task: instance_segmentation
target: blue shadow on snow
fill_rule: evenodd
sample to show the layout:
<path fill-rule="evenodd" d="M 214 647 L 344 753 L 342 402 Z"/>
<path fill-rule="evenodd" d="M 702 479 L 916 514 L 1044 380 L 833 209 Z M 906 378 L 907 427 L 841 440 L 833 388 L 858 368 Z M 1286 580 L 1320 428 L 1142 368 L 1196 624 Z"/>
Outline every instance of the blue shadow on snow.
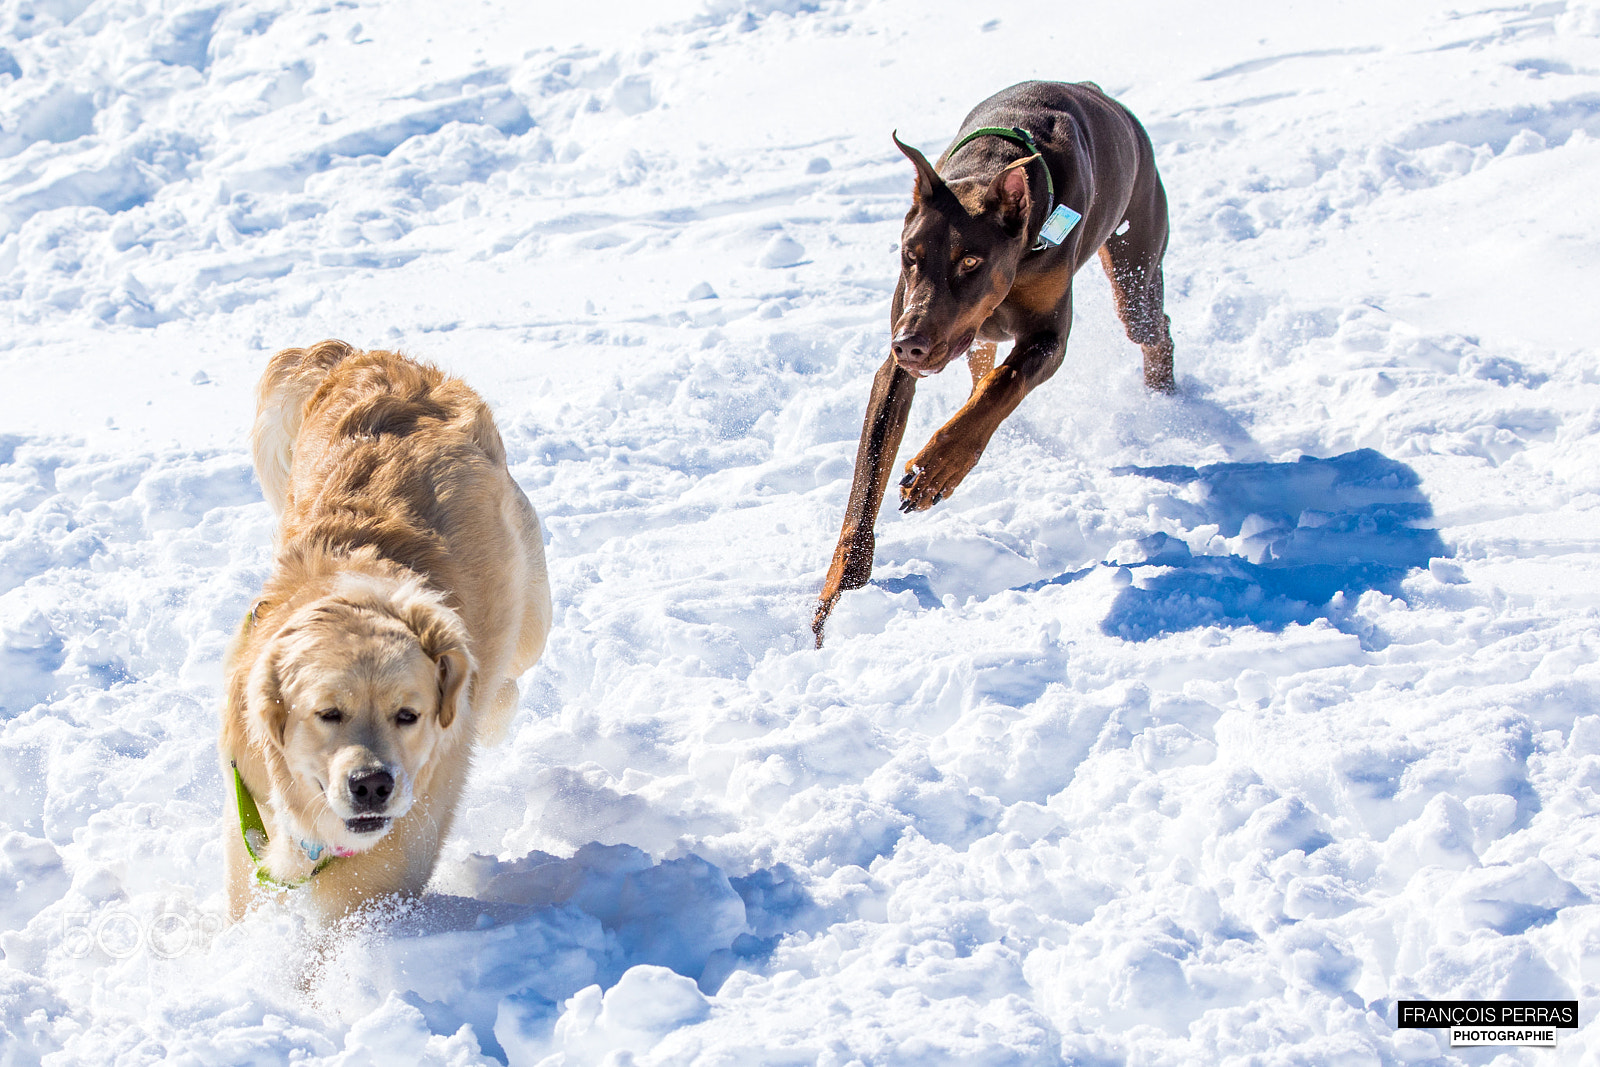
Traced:
<path fill-rule="evenodd" d="M 631 966 L 660 965 L 694 980 L 705 994 L 713 994 L 736 969 L 760 969 L 786 933 L 823 929 L 829 920 L 793 871 L 782 864 L 733 878 L 696 854 L 658 862 L 637 847 L 592 842 L 567 859 L 537 851 L 509 861 L 481 855 L 470 857 L 463 872 L 472 895 L 430 894 L 399 906 L 381 923 L 386 936 L 372 949 L 387 958 L 375 971 L 405 976 L 399 996 L 421 1012 L 431 1032 L 448 1035 L 469 1024 L 485 1054 L 503 1062 L 518 1057 L 501 1043 L 508 1038 L 520 1048 L 546 1048 L 563 1002 L 588 984 L 610 989 Z"/>
<path fill-rule="evenodd" d="M 913 592 L 920 608 L 927 610 L 942 607 L 942 600 L 933 592 L 928 576 L 920 574 L 910 574 L 905 576 L 881 579 L 871 579 L 869 584 L 883 589 L 891 594 L 907 591 Z"/>
<path fill-rule="evenodd" d="M 1229 554 L 1194 555 L 1186 541 L 1158 532 L 1139 541 L 1139 558 L 1112 561 L 1114 565 L 1153 572 L 1119 592 L 1101 630 L 1136 641 L 1208 625 L 1253 625 L 1270 631 L 1328 616 L 1331 598 L 1341 592 L 1354 597 L 1369 589 L 1393 593 L 1406 572 L 1450 553 L 1435 530 L 1416 525 L 1432 517 L 1432 507 L 1419 489 L 1420 479 L 1410 467 L 1368 448 L 1325 459 L 1306 457 L 1288 463 L 1227 463 L 1204 466 L 1121 467 L 1112 473 L 1156 479 L 1187 490 L 1164 501 L 1161 510 L 1192 530 L 1215 524 L 1218 536 L 1229 540 Z M 1049 581 L 1071 581 L 1084 571 Z"/>

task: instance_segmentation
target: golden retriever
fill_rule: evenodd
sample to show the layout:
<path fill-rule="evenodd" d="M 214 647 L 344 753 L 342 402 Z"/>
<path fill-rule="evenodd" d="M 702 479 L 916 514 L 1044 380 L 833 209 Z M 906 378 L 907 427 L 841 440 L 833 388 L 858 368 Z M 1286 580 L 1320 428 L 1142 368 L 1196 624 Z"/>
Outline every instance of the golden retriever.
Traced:
<path fill-rule="evenodd" d="M 502 443 L 486 404 L 463 382 L 395 353 L 357 350 L 332 340 L 274 355 L 259 384 L 252 453 L 265 496 L 280 518 L 274 570 L 228 652 L 220 747 L 229 794 L 225 858 L 230 916 L 241 919 L 254 897 L 301 885 L 316 914 L 331 920 L 383 894 L 420 894 L 433 870 L 466 777 L 473 745 L 500 740 L 517 702 L 516 678 L 536 662 L 546 643 L 552 612 L 539 520 L 508 470 Z"/>

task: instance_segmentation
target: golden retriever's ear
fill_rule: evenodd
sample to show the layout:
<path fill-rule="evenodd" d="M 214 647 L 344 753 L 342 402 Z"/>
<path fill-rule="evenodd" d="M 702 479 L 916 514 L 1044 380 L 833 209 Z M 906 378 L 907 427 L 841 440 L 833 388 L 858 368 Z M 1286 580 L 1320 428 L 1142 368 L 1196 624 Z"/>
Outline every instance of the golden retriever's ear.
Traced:
<path fill-rule="evenodd" d="M 448 608 L 430 598 L 417 597 L 405 605 L 405 622 L 416 635 L 423 652 L 437 664 L 439 681 L 439 722 L 442 727 L 449 727 L 470 697 L 472 675 L 476 668 L 467 647 L 465 629 L 457 615 Z"/>
<path fill-rule="evenodd" d="M 246 718 L 249 731 L 259 739 L 280 748 L 284 745 L 289 708 L 283 698 L 277 670 L 277 655 L 268 653 L 260 658 L 251 673 L 246 698 Z"/>
<path fill-rule="evenodd" d="M 441 727 L 448 728 L 454 720 L 467 690 L 466 682 L 469 673 L 467 657 L 464 650 L 452 649 L 437 657 L 440 690 L 439 723 Z"/>

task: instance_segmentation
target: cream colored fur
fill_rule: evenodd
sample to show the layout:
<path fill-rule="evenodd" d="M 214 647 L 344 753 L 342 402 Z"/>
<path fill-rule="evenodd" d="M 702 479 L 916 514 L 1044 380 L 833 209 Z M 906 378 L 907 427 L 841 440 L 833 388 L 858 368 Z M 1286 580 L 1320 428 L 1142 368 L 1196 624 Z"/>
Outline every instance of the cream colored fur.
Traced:
<path fill-rule="evenodd" d="M 252 451 L 265 496 L 280 518 L 274 571 L 229 651 L 220 748 L 229 789 L 225 846 L 230 913 L 237 920 L 261 893 L 234 814 L 233 762 L 258 803 L 270 841 L 263 864 L 281 882 L 302 879 L 316 867 L 302 843 L 347 853 L 310 879 L 303 892 L 321 915 L 333 919 L 382 894 L 419 894 L 430 877 L 461 791 L 474 745 L 499 741 L 516 706 L 516 680 L 542 654 L 552 619 L 539 519 L 506 468 L 503 447 L 487 407 L 466 384 L 391 352 L 359 352 L 340 341 L 326 341 L 307 349 L 286 349 L 272 358 L 258 387 Z M 377 810 L 358 807 L 377 803 L 360 776 L 382 772 L 391 782 Z"/>

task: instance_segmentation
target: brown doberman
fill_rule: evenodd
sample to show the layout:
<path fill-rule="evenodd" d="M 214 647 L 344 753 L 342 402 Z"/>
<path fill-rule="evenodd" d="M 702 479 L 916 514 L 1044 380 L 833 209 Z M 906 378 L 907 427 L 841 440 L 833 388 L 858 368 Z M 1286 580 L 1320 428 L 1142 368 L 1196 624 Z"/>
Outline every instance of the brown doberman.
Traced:
<path fill-rule="evenodd" d="M 1129 112 L 1092 83 L 1025 82 L 1002 91 L 975 107 L 936 166 L 895 136 L 895 143 L 917 168 L 913 202 L 902 231 L 900 276 L 892 302 L 892 354 L 877 371 L 866 413 L 842 531 L 811 627 L 821 648 L 826 620 L 842 592 L 868 583 L 875 549 L 874 525 L 904 430 L 917 382 L 967 353 L 973 384 L 969 400 L 907 464 L 900 488 L 902 511 L 922 511 L 949 497 L 974 466 L 1001 422 L 1060 366 L 1072 320 L 1072 279 L 1097 250 L 1114 292 L 1117 310 L 1130 339 L 1142 347 L 1145 386 L 1160 392 L 1174 391 L 1170 321 L 1164 312 L 1162 262 L 1168 239 L 1168 207 L 1147 133 Z M 994 365 L 996 341 L 1015 341 L 1003 364 Z"/>

